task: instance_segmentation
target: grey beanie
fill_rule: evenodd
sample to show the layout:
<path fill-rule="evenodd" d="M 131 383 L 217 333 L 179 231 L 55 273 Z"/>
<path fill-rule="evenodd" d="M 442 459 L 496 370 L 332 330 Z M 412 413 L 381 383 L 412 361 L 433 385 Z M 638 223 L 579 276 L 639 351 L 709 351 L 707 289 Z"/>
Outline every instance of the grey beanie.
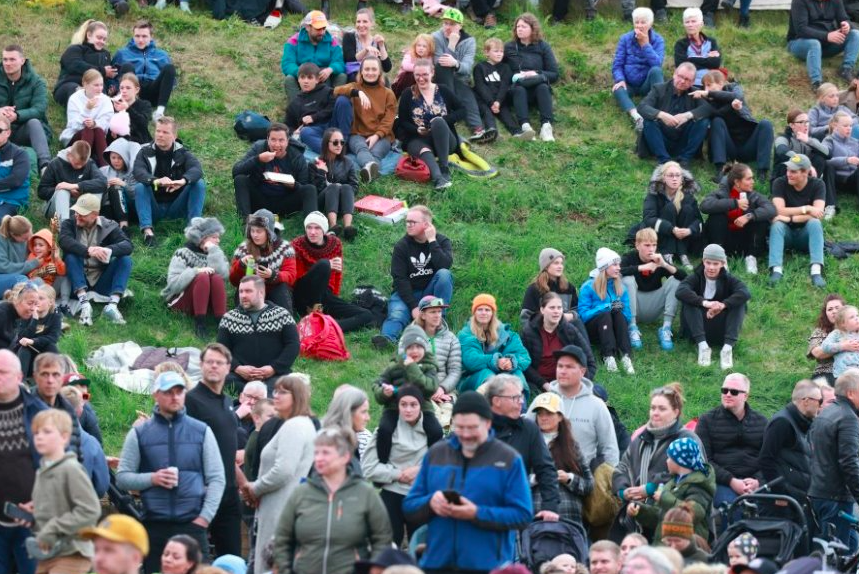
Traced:
<path fill-rule="evenodd" d="M 203 238 L 215 235 L 222 235 L 225 231 L 223 226 L 218 219 L 213 217 L 209 218 L 199 217 L 195 217 L 191 221 L 189 226 L 184 229 L 185 236 L 188 240 L 196 245 L 200 244 Z"/>
<path fill-rule="evenodd" d="M 723 247 L 717 244 L 708 244 L 704 249 L 702 259 L 707 259 L 719 261 L 727 264 L 727 258 L 726 253 Z"/>
<path fill-rule="evenodd" d="M 248 227 L 252 226 L 259 227 L 264 227 L 268 233 L 269 237 L 269 241 L 274 242 L 277 237 L 275 229 L 275 217 L 273 213 L 266 209 L 260 209 L 250 215 L 247 221 Z"/>
<path fill-rule="evenodd" d="M 403 332 L 401 338 L 401 343 L 404 350 L 415 344 L 421 345 L 425 351 L 429 350 L 430 344 L 424 331 L 424 330 L 416 325 L 409 325 Z"/>
<path fill-rule="evenodd" d="M 556 249 L 552 248 L 544 248 L 539 255 L 539 266 L 541 272 L 545 270 L 557 257 L 564 258 L 563 253 Z"/>

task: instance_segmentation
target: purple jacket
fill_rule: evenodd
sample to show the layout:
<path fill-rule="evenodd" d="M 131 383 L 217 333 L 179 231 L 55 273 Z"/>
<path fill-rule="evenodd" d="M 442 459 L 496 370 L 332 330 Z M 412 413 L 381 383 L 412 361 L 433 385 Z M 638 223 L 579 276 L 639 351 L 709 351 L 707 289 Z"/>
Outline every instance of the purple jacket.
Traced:
<path fill-rule="evenodd" d="M 663 39 L 658 33 L 651 29 L 649 33 L 650 43 L 641 48 L 636 40 L 634 31 L 628 32 L 621 36 L 618 42 L 612 66 L 612 73 L 614 82 L 625 81 L 630 85 L 639 86 L 643 84 L 651 67 L 661 67 L 663 61 L 665 45 Z"/>

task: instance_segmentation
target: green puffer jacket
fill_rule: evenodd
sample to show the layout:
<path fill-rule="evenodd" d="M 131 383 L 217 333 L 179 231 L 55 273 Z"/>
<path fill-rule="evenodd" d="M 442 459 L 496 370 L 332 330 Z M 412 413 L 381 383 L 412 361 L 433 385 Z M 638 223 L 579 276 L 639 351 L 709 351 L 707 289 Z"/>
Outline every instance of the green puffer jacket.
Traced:
<path fill-rule="evenodd" d="M 392 531 L 387 513 L 379 496 L 373 486 L 350 472 L 342 486 L 335 493 L 330 493 L 321 476 L 314 472 L 306 482 L 295 489 L 284 508 L 275 532 L 274 545 L 274 560 L 279 574 L 348 574 L 352 572 L 356 560 L 366 559 L 391 546 Z"/>
<path fill-rule="evenodd" d="M 706 472 L 694 471 L 678 482 L 673 478 L 664 486 L 659 501 L 654 504 L 642 504 L 636 519 L 646 530 L 654 532 L 653 544 L 657 544 L 661 539 L 662 522 L 667 512 L 671 509 L 679 506 L 685 502 L 690 503 L 693 509 L 695 534 L 700 535 L 704 540 L 708 540 L 709 534 L 708 518 L 710 514 L 716 489 L 715 472 L 711 464 L 706 463 Z"/>
<path fill-rule="evenodd" d="M 405 365 L 399 356 L 391 361 L 389 365 L 374 384 L 374 394 L 378 403 L 388 408 L 397 409 L 397 391 L 400 386 L 407 384 L 411 384 L 420 389 L 424 396 L 424 410 L 433 411 L 429 400 L 438 388 L 436 359 L 431 352 L 426 352 L 423 358 L 418 362 Z M 393 396 L 386 396 L 382 389 L 383 384 L 394 385 L 395 389 Z"/>
<path fill-rule="evenodd" d="M 10 81 L 5 73 L 0 74 L 0 107 L 15 106 L 18 117 L 13 124 L 13 130 L 17 130 L 31 119 L 38 119 L 42 123 L 49 140 L 51 135 L 46 113 L 48 103 L 46 81 L 33 70 L 30 61 L 26 60 L 23 66 L 21 79 L 14 84 Z"/>

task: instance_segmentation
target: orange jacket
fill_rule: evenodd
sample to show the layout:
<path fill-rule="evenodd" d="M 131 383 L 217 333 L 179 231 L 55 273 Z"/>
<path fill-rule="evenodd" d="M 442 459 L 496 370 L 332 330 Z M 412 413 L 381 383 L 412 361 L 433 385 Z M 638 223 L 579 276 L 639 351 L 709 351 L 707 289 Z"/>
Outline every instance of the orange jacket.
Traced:
<path fill-rule="evenodd" d="M 37 278 L 41 278 L 47 285 L 53 285 L 56 276 L 66 276 L 66 266 L 62 259 L 53 257 L 53 251 L 54 241 L 50 229 L 44 228 L 33 234 L 28 242 L 29 260 L 37 258 L 34 252 L 33 245 L 36 238 L 43 239 L 49 246 L 49 250 L 48 254 L 40 259 L 41 265 L 29 273 L 28 277 L 32 279 Z M 56 273 L 50 275 L 45 271 L 45 267 L 52 263 L 56 268 Z"/>

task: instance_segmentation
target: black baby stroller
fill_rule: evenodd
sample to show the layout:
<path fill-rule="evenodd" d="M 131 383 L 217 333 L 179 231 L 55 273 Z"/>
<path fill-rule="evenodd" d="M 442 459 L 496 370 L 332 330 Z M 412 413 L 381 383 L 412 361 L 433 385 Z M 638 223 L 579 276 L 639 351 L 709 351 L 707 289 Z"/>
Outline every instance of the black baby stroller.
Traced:
<path fill-rule="evenodd" d="M 519 553 L 520 561 L 526 565 L 533 573 L 538 574 L 541 565 L 559 555 L 565 553 L 574 556 L 579 563 L 586 563 L 588 547 L 586 532 L 582 524 L 561 518 L 557 521 L 548 521 L 538 520 L 533 522 L 520 533 L 519 542 Z"/>
<path fill-rule="evenodd" d="M 720 512 L 723 521 L 727 521 L 728 525 L 724 532 L 713 542 L 711 557 L 712 562 L 728 563 L 727 550 L 729 543 L 741 534 L 747 532 L 755 536 L 760 546 L 757 556 L 770 559 L 781 566 L 796 557 L 808 555 L 810 548 L 810 537 L 808 521 L 802 506 L 791 496 L 771 493 L 771 487 L 783 479 L 776 479 L 752 493 L 740 496 Z M 742 518 L 734 520 L 738 514 Z"/>

